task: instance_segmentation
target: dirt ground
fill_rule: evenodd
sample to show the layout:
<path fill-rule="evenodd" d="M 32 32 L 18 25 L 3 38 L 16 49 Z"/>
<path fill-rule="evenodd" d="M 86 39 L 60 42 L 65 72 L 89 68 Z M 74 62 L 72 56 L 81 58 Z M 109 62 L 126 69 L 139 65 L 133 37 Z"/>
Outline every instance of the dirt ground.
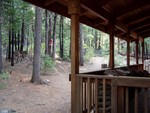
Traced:
<path fill-rule="evenodd" d="M 0 110 L 3 109 L 11 109 L 17 112 L 18 113 L 70 113 L 71 111 L 71 83 L 69 80 L 70 66 L 70 62 L 64 61 L 56 61 L 56 65 L 54 69 L 46 72 L 46 75 L 41 75 L 42 79 L 45 80 L 49 81 L 48 85 L 37 85 L 30 83 L 30 81 L 32 73 L 32 62 L 28 59 L 24 59 L 24 60 L 16 64 L 12 67 L 9 62 L 4 61 L 4 69 L 5 71 L 6 69 L 9 74 L 9 79 L 5 81 L 7 85 L 4 89 L 0 90 Z M 93 58 L 95 59 L 90 59 L 92 60 L 84 65 L 84 66 L 80 67 L 80 72 L 84 72 L 97 70 L 101 69 L 101 64 L 106 62 L 103 58 L 97 57 Z"/>
<path fill-rule="evenodd" d="M 46 75 L 42 75 L 42 79 L 45 80 L 49 81 L 48 85 L 37 85 L 30 83 L 30 81 L 32 73 L 32 63 L 31 61 L 26 59 L 21 62 L 20 62 L 13 67 L 10 66 L 10 63 L 6 62 L 4 62 L 4 69 L 8 69 L 7 70 L 9 74 L 9 79 L 5 82 L 7 82 L 7 87 L 1 90 L 0 91 L 0 110 L 3 109 L 12 109 L 18 113 L 70 113 L 71 103 L 71 84 L 69 81 L 70 63 L 57 61 L 56 64 L 56 68 L 46 73 Z"/>

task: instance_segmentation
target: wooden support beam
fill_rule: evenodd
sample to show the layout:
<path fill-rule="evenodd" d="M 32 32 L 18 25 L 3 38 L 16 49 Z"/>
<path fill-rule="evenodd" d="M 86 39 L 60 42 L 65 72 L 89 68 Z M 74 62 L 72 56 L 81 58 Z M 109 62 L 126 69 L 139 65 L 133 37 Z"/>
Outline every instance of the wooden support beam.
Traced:
<path fill-rule="evenodd" d="M 56 1 L 58 0 L 48 0 L 45 2 L 45 6 L 47 6 L 55 2 Z"/>
<path fill-rule="evenodd" d="M 130 31 L 130 36 L 136 39 L 137 39 L 138 35 L 139 34 L 134 33 L 136 32 Z"/>
<path fill-rule="evenodd" d="M 95 3 L 94 1 L 87 2 L 86 0 L 81 0 L 81 7 L 91 12 L 100 18 L 106 21 L 109 21 L 111 19 L 110 15 L 111 14 L 107 12 L 107 11 L 100 7 L 96 4 Z M 96 5 L 93 5 L 94 4 Z"/>
<path fill-rule="evenodd" d="M 144 40 L 142 43 L 142 62 L 144 65 L 144 56 L 145 52 L 144 45 Z"/>
<path fill-rule="evenodd" d="M 84 10 L 86 11 L 83 11 L 81 12 L 80 17 L 88 13 L 88 11 Z"/>
<path fill-rule="evenodd" d="M 114 37 L 115 27 L 113 23 L 109 23 L 108 27 L 109 25 L 109 29 L 110 41 L 110 52 L 109 65 L 110 69 L 114 69 Z"/>
<path fill-rule="evenodd" d="M 80 7 L 80 1 L 78 0 L 69 0 L 68 3 L 68 12 L 71 16 L 71 113 L 79 113 L 80 111 L 80 94 L 79 90 L 81 87 L 82 86 L 78 85 L 78 80 L 76 76 L 75 75 L 79 73 L 79 23 Z"/>
<path fill-rule="evenodd" d="M 150 18 L 147 19 L 137 23 L 135 23 L 129 26 L 130 29 L 132 30 L 136 30 L 142 28 L 146 26 L 149 26 L 150 24 Z"/>
<path fill-rule="evenodd" d="M 128 31 L 128 28 L 118 20 L 116 18 L 112 18 L 113 16 L 105 10 L 103 8 L 95 6 L 97 5 L 91 1 L 90 2 L 90 3 L 82 1 L 81 3 L 81 7 L 91 12 L 108 23 L 109 22 L 113 20 L 115 24 L 115 27 L 120 30 L 124 32 L 125 33 L 129 32 Z M 132 31 L 131 35 L 132 35 L 133 38 L 137 37 L 137 34 L 136 33 Z M 94 4 L 96 5 L 91 5 Z"/>
<path fill-rule="evenodd" d="M 131 12 L 136 10 L 137 9 L 144 8 L 142 7 L 149 6 L 150 2 L 149 0 L 143 0 L 143 2 L 140 1 L 142 0 L 139 0 L 135 1 L 135 2 L 128 5 L 128 7 L 124 8 L 120 8 L 117 13 L 116 11 L 114 15 L 117 17 L 119 17 Z M 134 4 L 134 5 L 133 6 L 133 4 Z"/>
<path fill-rule="evenodd" d="M 127 37 L 127 66 L 130 66 L 130 37 L 129 32 L 126 37 Z"/>
<path fill-rule="evenodd" d="M 107 25 L 108 23 L 108 22 L 100 19 L 96 19 L 98 20 L 95 20 L 94 24 L 95 28 L 96 26 Z"/>
<path fill-rule="evenodd" d="M 144 38 L 150 37 L 150 33 L 142 35 L 143 39 Z"/>
<path fill-rule="evenodd" d="M 145 33 L 150 32 L 150 28 L 149 28 L 147 29 L 146 29 L 137 33 L 140 35 L 141 35 Z"/>
<path fill-rule="evenodd" d="M 139 51 L 139 47 L 138 49 L 139 43 L 139 39 L 137 39 L 136 42 L 136 62 L 137 66 L 139 63 L 138 59 L 139 61 L 139 55 L 138 57 Z"/>

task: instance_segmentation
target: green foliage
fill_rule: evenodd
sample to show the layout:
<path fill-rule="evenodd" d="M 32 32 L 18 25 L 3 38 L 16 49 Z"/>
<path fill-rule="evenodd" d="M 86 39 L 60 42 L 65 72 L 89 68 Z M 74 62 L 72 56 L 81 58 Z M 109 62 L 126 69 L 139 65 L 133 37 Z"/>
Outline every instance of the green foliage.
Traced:
<path fill-rule="evenodd" d="M 93 56 L 94 58 L 94 49 L 92 48 L 86 48 L 86 50 L 84 58 L 86 62 L 89 61 Z"/>
<path fill-rule="evenodd" d="M 9 76 L 8 78 L 8 73 L 7 72 L 3 72 L 1 73 L 0 74 L 0 90 L 4 89 L 6 87 L 6 83 L 3 81 L 8 80 Z"/>
<path fill-rule="evenodd" d="M 7 72 L 3 72 L 1 73 L 0 74 L 0 79 L 7 80 L 8 80 L 8 73 Z"/>
<path fill-rule="evenodd" d="M 51 57 L 48 56 L 50 55 L 43 55 L 42 58 L 42 68 L 45 74 L 46 71 L 54 68 L 55 64 Z"/>
<path fill-rule="evenodd" d="M 122 66 L 126 66 L 126 56 L 122 56 L 117 54 L 116 53 L 114 59 L 115 57 L 115 67 Z"/>

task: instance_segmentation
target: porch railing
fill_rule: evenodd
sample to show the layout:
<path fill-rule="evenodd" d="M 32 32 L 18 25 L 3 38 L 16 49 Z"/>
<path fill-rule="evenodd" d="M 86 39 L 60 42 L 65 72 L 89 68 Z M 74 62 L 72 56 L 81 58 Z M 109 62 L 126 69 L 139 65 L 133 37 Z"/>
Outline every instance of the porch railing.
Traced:
<path fill-rule="evenodd" d="M 134 77 L 120 76 L 116 77 L 112 76 L 96 75 L 90 75 L 82 74 L 78 74 L 77 77 L 79 81 L 80 86 L 79 89 L 79 97 L 80 103 L 79 101 L 80 109 L 81 113 L 148 113 L 150 112 L 148 108 L 150 107 L 148 93 L 149 93 L 150 83 L 150 78 L 138 77 Z"/>

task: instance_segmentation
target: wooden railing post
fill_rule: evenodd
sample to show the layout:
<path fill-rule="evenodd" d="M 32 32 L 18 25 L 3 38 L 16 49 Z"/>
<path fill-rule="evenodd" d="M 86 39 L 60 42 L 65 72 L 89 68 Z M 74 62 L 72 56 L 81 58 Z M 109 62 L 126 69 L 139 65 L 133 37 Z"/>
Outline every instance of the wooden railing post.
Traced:
<path fill-rule="evenodd" d="M 79 72 L 79 23 L 80 7 L 80 0 L 69 0 L 68 3 L 68 12 L 71 16 L 71 113 L 80 113 L 80 88 L 81 88 L 79 84 L 77 84 L 79 81 L 77 77 L 76 78 L 76 74 L 80 73 Z"/>
<path fill-rule="evenodd" d="M 127 66 L 130 66 L 130 34 L 128 32 L 127 37 Z"/>
<path fill-rule="evenodd" d="M 118 113 L 117 110 L 117 80 L 116 79 L 112 79 L 111 84 L 111 113 Z"/>
<path fill-rule="evenodd" d="M 144 40 L 142 43 L 142 62 L 144 65 L 145 55 L 144 57 L 145 53 L 144 46 Z"/>
<path fill-rule="evenodd" d="M 139 43 L 139 37 L 136 41 L 136 62 L 137 66 L 139 63 L 138 59 L 139 61 L 139 55 L 138 57 L 139 53 L 139 47 L 138 49 Z"/>
<path fill-rule="evenodd" d="M 109 65 L 110 69 L 114 69 L 114 37 L 115 33 L 114 35 L 115 30 L 115 26 L 114 23 L 110 22 L 109 23 L 109 28 L 110 42 L 110 54 Z"/>

